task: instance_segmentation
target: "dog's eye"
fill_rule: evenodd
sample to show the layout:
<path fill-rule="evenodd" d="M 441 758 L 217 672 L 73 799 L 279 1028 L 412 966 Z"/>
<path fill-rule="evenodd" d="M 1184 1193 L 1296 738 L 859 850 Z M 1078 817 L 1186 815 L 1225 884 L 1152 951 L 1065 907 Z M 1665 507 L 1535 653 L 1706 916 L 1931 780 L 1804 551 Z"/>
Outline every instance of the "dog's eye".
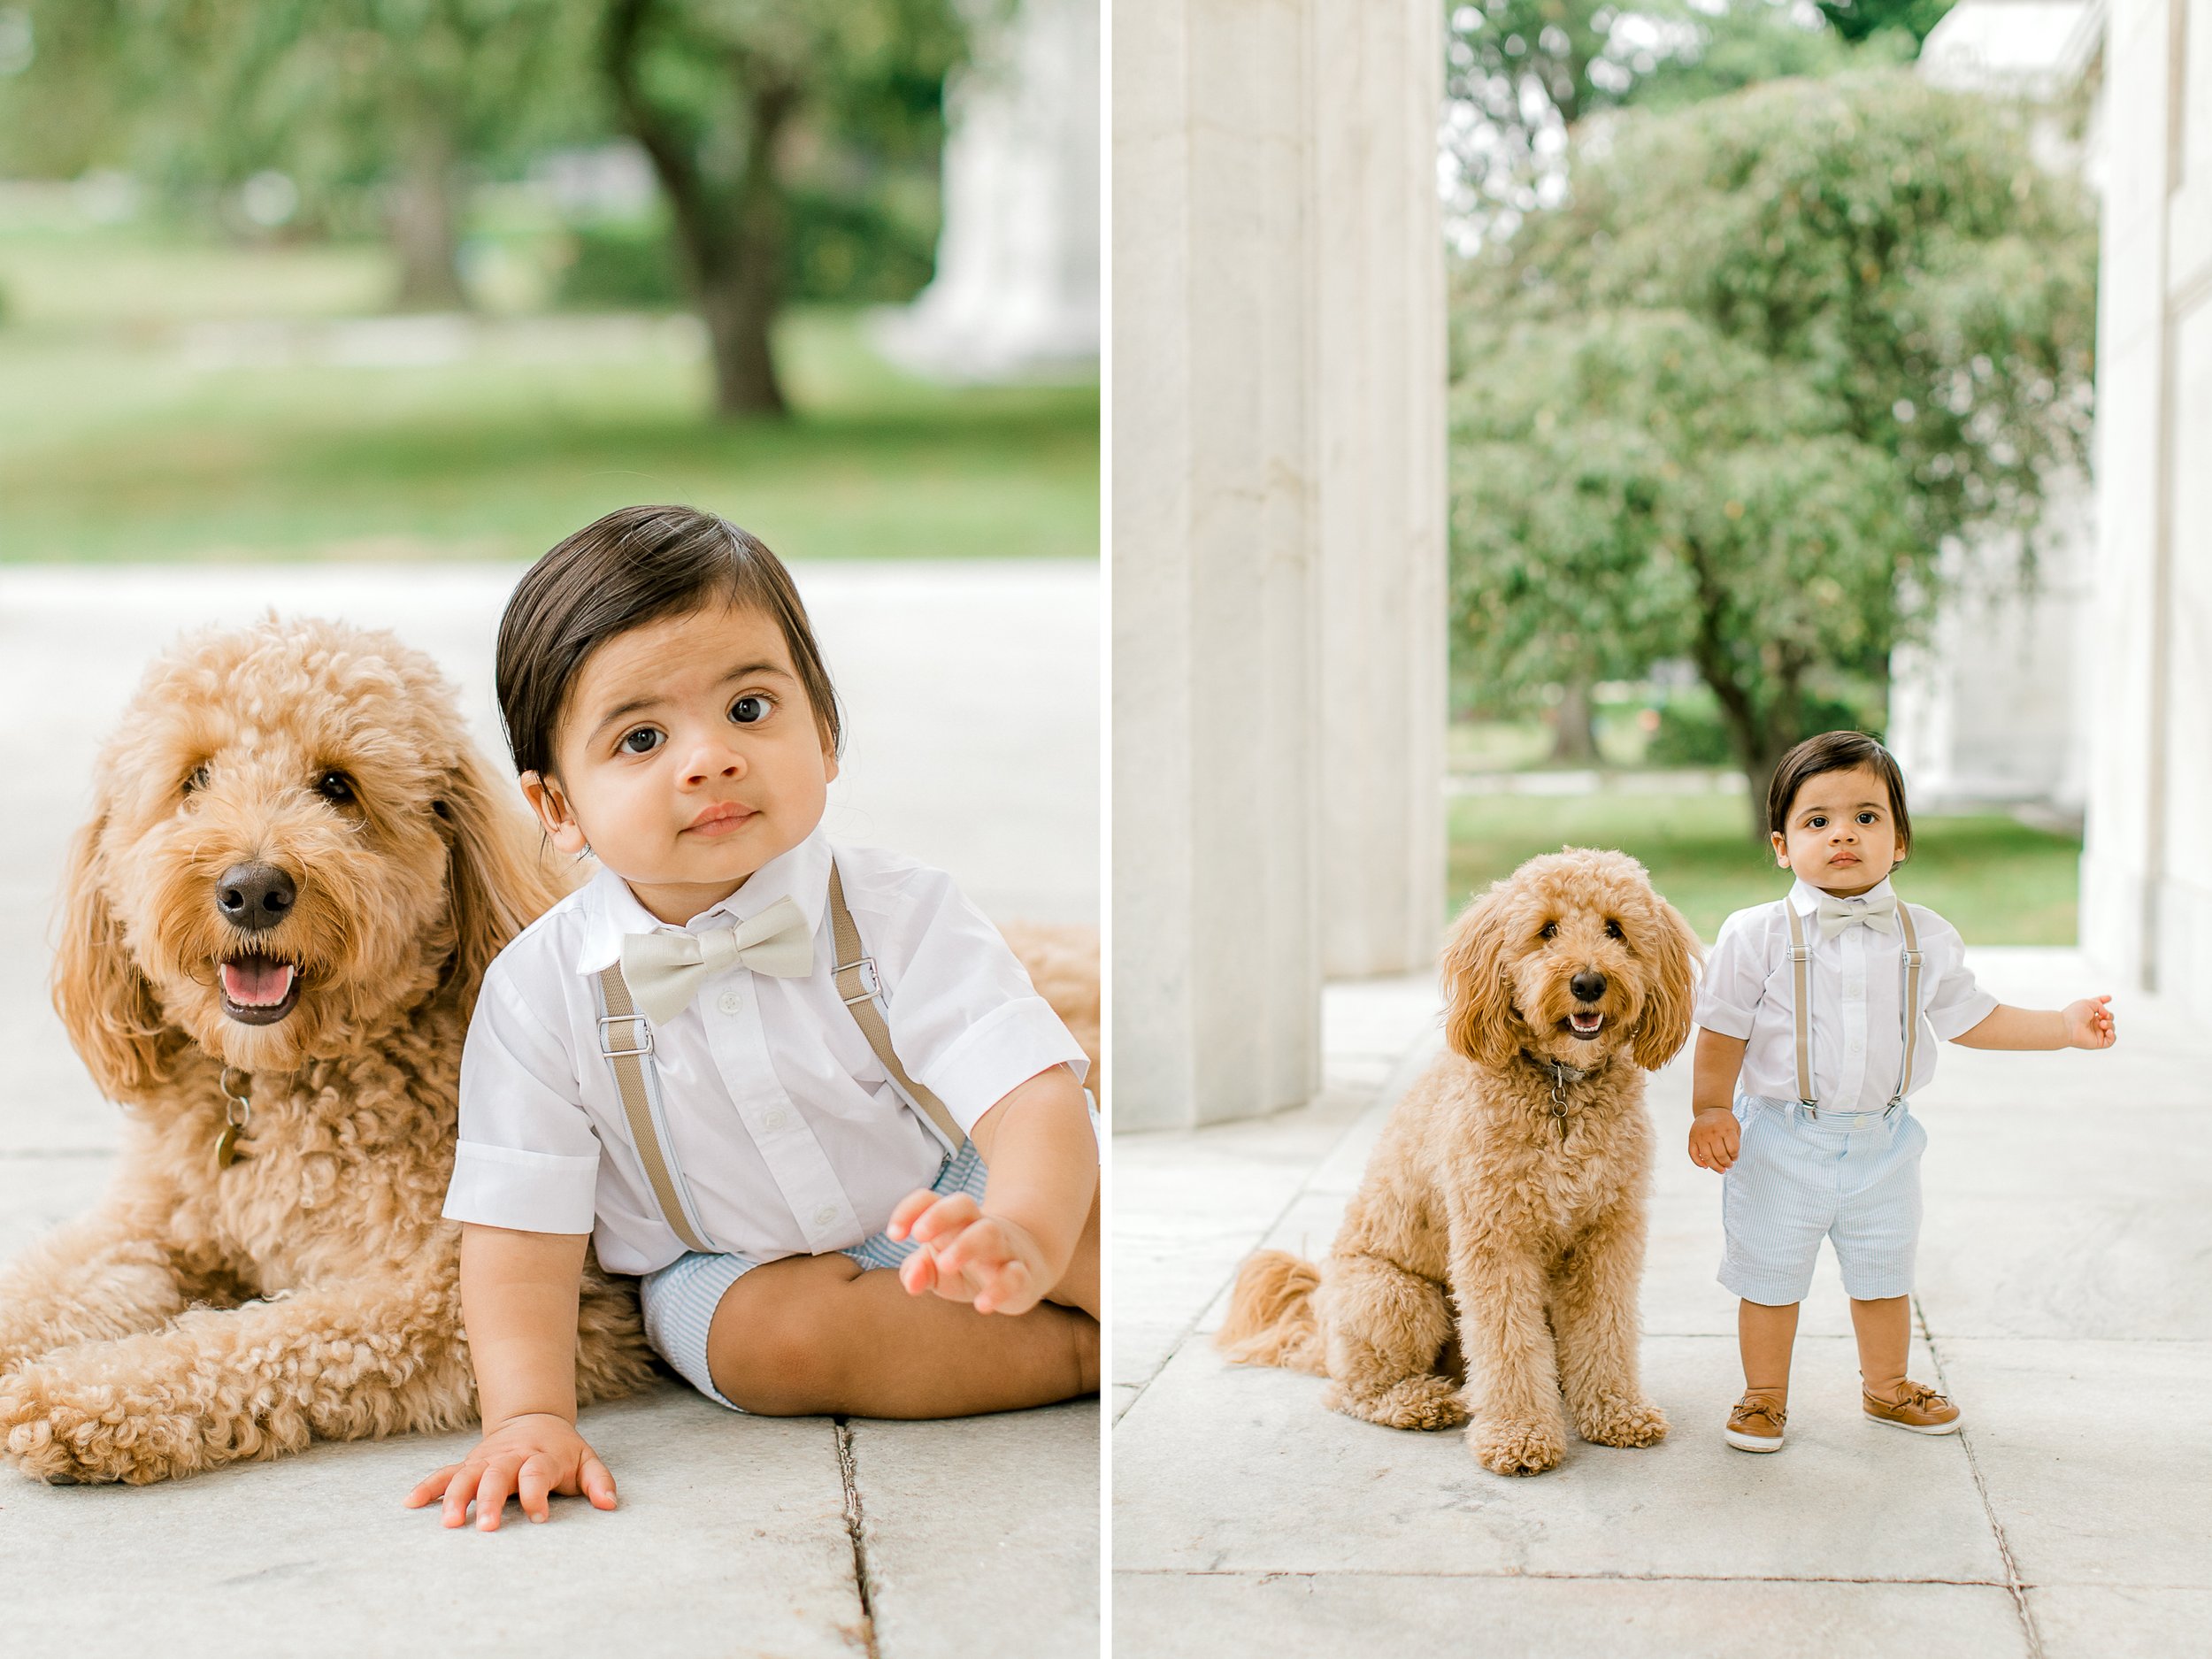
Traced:
<path fill-rule="evenodd" d="M 209 766 L 204 762 L 196 766 L 183 782 L 182 793 L 188 795 L 205 788 L 209 780 Z"/>
<path fill-rule="evenodd" d="M 1548 940 L 1556 937 L 1559 931 L 1557 922 L 1547 922 L 1540 931 L 1540 938 Z"/>
<path fill-rule="evenodd" d="M 331 769 L 319 774 L 314 784 L 317 792 L 334 803 L 345 804 L 353 803 L 357 797 L 351 781 L 342 772 Z"/>
<path fill-rule="evenodd" d="M 1617 919 L 1609 918 L 1605 926 L 1605 930 L 1609 937 L 1617 940 L 1624 940 L 1624 933 Z"/>

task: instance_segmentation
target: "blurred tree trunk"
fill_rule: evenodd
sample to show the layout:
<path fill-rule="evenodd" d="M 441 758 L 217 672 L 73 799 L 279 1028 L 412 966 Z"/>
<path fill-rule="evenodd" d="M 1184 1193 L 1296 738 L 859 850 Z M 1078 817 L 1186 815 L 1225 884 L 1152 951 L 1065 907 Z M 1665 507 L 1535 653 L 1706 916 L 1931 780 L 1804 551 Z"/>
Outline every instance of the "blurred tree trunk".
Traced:
<path fill-rule="evenodd" d="M 784 415 L 788 411 L 772 354 L 771 329 L 780 303 L 788 219 L 774 165 L 784 131 L 801 102 L 801 88 L 749 53 L 729 50 L 724 59 L 745 102 L 743 157 L 732 178 L 712 179 L 678 124 L 651 102 L 640 73 L 640 59 L 654 0 L 618 0 L 609 13 L 604 63 L 623 125 L 644 149 L 670 201 L 695 303 L 708 334 L 712 353 L 717 412 L 725 418 Z"/>
<path fill-rule="evenodd" d="M 391 238 L 401 262 L 401 284 L 396 303 L 403 311 L 428 311 L 464 310 L 468 303 L 458 276 L 458 208 L 455 188 L 455 146 L 444 123 L 425 111 L 412 116 L 402 141 L 402 168 L 392 194 L 388 219 Z"/>
<path fill-rule="evenodd" d="M 1594 710 L 1592 696 L 1592 683 L 1588 674 L 1578 673 L 1563 684 L 1561 702 L 1556 705 L 1555 739 L 1551 757 L 1555 763 L 1589 766 L 1599 758 L 1594 733 Z"/>

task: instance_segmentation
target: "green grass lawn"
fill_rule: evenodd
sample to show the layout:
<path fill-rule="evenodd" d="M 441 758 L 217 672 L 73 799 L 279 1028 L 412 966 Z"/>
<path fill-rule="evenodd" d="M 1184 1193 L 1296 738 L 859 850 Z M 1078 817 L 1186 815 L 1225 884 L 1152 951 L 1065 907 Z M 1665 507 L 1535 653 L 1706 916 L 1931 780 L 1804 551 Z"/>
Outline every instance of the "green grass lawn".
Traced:
<path fill-rule="evenodd" d="M 873 356 L 858 316 L 819 310 L 790 314 L 779 336 L 780 362 L 796 413 L 789 422 L 716 423 L 708 417 L 708 365 L 649 328 L 626 353 L 491 350 L 441 366 L 199 367 L 186 345 L 195 323 L 373 314 L 387 280 L 373 250 L 230 250 L 91 234 L 0 235 L 0 279 L 12 306 L 0 330 L 0 561 L 528 557 L 611 507 L 647 500 L 680 500 L 722 512 L 792 558 L 1045 557 L 1095 558 L 1099 534 L 1098 396 L 1095 386 L 952 388 L 906 378 Z"/>
<path fill-rule="evenodd" d="M 1642 860 L 1656 885 L 1709 943 L 1730 911 L 1782 895 L 1790 879 L 1748 835 L 1748 809 L 1742 796 L 1599 794 L 1576 796 L 1462 796 L 1448 803 L 1448 888 L 1453 910 L 1532 856 L 1571 845 L 1617 848 Z M 1893 879 L 1900 894 L 1945 916 L 1972 945 L 2070 945 L 2075 942 L 2079 840 L 2030 828 L 2001 815 L 1915 819 L 1916 847 Z"/>

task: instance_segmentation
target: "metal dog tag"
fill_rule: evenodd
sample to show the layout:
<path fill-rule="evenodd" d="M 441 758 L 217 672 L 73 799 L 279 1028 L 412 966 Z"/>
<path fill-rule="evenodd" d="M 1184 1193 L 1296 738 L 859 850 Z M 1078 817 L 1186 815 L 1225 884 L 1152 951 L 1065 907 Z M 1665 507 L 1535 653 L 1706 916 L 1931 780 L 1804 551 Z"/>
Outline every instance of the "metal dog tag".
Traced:
<path fill-rule="evenodd" d="M 230 1079 L 238 1068 L 226 1065 L 219 1079 L 219 1087 L 226 1097 L 226 1123 L 217 1140 L 214 1152 L 219 1170 L 228 1170 L 241 1155 L 237 1144 L 242 1132 L 250 1125 L 251 1111 L 250 1096 L 233 1088 Z M 246 1079 L 246 1088 L 250 1088 L 250 1077 L 240 1072 Z"/>

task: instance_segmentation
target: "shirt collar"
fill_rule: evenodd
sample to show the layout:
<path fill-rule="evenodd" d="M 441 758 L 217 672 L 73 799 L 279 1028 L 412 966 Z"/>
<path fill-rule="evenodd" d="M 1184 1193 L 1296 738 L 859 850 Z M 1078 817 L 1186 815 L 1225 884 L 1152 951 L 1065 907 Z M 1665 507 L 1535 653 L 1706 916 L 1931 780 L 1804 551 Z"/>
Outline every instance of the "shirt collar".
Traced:
<path fill-rule="evenodd" d="M 1786 902 L 1801 915 L 1811 916 L 1823 902 L 1835 896 L 1810 885 L 1800 878 L 1794 881 Z M 1886 877 L 1867 893 L 1855 896 L 1860 899 L 1872 901 L 1893 896 L 1890 878 Z M 1838 900 L 1839 902 L 1850 903 L 1850 900 Z"/>
<path fill-rule="evenodd" d="M 660 931 L 703 932 L 746 921 L 787 895 L 800 907 L 810 931 L 818 929 L 826 902 L 832 858 L 829 842 L 818 828 L 803 841 L 761 866 L 732 895 L 680 927 L 663 922 L 644 907 L 624 879 L 603 865 L 579 895 L 585 926 L 575 965 L 579 973 L 595 974 L 619 959 L 625 934 Z"/>

